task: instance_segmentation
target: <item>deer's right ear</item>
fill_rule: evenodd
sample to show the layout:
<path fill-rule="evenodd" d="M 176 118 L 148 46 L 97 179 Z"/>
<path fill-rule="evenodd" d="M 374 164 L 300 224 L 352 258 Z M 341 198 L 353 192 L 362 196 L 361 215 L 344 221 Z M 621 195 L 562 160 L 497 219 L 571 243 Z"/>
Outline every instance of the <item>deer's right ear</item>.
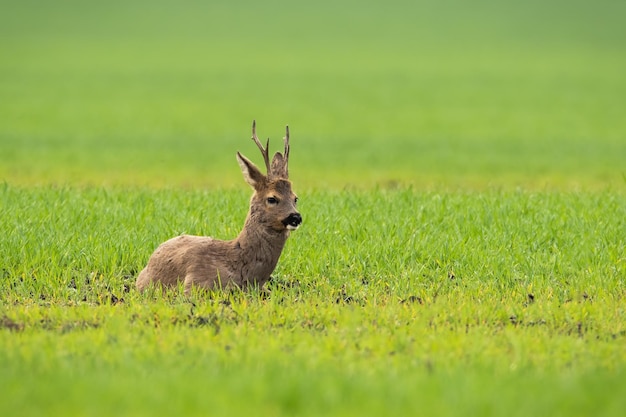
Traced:
<path fill-rule="evenodd" d="M 252 186 L 255 190 L 260 188 L 264 186 L 267 180 L 266 176 L 262 174 L 256 166 L 249 160 L 238 152 L 237 153 L 237 160 L 241 168 L 244 178 L 248 184 Z"/>

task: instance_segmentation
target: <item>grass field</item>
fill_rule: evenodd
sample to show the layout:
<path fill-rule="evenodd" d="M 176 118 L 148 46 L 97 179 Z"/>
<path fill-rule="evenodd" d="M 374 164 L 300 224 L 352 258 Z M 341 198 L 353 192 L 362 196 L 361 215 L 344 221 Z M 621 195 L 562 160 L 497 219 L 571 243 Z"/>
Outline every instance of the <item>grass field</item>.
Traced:
<path fill-rule="evenodd" d="M 280 1 L 223 4 L 188 1 L 29 2 L 0 2 L 0 415 L 262 415 L 482 415 L 621 416 L 626 408 L 626 84 L 626 8 L 624 2 L 454 2 L 319 2 L 307 6 Z M 292 133 L 291 173 L 305 224 L 289 239 L 269 286 L 271 295 L 259 293 L 139 294 L 133 289 L 136 275 L 159 243 L 182 232 L 233 238 L 243 225 L 250 193 L 234 160 L 237 149 L 258 162 L 249 124 L 256 118 L 260 137 L 270 136 L 276 149 L 288 122 Z"/>

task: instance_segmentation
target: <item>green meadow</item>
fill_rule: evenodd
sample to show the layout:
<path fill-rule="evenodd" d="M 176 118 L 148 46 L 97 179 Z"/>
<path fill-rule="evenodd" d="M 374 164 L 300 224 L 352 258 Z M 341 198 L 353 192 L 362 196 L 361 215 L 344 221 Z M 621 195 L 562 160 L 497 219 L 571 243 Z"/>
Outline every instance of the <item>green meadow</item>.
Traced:
<path fill-rule="evenodd" d="M 626 3 L 616 1 L 584 2 L 328 1 L 305 5 L 291 2 L 110 1 L 105 3 L 22 1 L 0 1 L 0 414 L 5 416 L 214 415 L 305 416 L 400 415 L 621 416 L 626 408 L 626 177 Z M 262 165 L 249 131 L 255 118 L 259 135 L 278 151 L 286 123 L 291 131 L 290 173 L 305 223 L 290 236 L 267 290 L 185 295 L 180 291 L 137 293 L 133 282 L 158 244 L 183 232 L 232 239 L 243 225 L 251 193 L 234 158 L 237 150 Z"/>

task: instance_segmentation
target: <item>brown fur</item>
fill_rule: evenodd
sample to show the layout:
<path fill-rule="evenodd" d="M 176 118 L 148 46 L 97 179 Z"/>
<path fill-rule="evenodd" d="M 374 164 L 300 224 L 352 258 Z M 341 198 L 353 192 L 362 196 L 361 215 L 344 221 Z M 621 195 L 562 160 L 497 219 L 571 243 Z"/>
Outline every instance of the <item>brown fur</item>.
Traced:
<path fill-rule="evenodd" d="M 159 283 L 166 288 L 174 287 L 182 282 L 187 295 L 194 286 L 207 289 L 233 287 L 245 288 L 250 285 L 263 286 L 269 279 L 276 265 L 290 232 L 299 226 L 301 218 L 296 208 L 297 197 L 292 191 L 287 169 L 289 149 L 289 131 L 285 139 L 285 154 L 276 153 L 270 167 L 266 144 L 265 150 L 259 143 L 255 133 L 255 125 L 253 122 L 253 138 L 261 150 L 268 170 L 268 175 L 263 175 L 255 165 L 238 152 L 237 157 L 245 179 L 255 190 L 250 202 L 250 209 L 242 231 L 235 239 L 227 241 L 220 240 L 209 237 L 184 235 L 173 238 L 160 245 L 152 255 L 147 265 L 140 273 L 135 284 L 140 291 L 154 283 Z"/>

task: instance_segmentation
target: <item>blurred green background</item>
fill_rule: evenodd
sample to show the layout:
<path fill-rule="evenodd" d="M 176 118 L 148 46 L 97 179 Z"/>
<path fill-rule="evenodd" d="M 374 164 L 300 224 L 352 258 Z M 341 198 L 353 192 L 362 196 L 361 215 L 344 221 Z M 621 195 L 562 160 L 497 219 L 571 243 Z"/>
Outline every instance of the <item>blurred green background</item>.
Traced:
<path fill-rule="evenodd" d="M 228 186 L 242 183 L 234 156 L 237 149 L 259 162 L 258 152 L 249 138 L 251 119 L 257 119 L 259 136 L 272 138 L 273 149 L 279 149 L 285 123 L 290 125 L 292 133 L 291 175 L 300 186 L 321 187 L 365 186 L 407 183 L 424 186 L 624 187 L 626 168 L 626 1 L 384 1 L 323 1 L 304 3 L 273 0 L 261 2 L 143 1 L 25 1 L 0 1 L 0 180 L 17 184 L 65 184 L 177 186 Z"/>

